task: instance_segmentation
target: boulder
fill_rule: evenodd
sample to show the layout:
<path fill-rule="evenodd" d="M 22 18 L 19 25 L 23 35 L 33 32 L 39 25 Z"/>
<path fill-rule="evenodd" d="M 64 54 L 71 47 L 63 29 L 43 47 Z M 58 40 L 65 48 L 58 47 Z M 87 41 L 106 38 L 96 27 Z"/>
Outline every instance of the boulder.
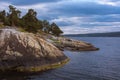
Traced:
<path fill-rule="evenodd" d="M 51 69 L 62 66 L 63 65 L 69 61 L 68 57 L 65 56 L 62 51 L 61 51 L 53 45 L 50 43 L 41 38 L 34 35 L 35 34 L 25 32 L 21 32 L 15 29 L 0 29 L 0 72 L 12 71 L 23 72 L 37 72 L 46 70 Z"/>

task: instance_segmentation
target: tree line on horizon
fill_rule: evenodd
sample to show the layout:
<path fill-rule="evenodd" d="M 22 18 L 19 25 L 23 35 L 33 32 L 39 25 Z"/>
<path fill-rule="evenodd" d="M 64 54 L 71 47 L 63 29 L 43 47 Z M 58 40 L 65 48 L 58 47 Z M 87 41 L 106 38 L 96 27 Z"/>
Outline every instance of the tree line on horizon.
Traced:
<path fill-rule="evenodd" d="M 51 25 L 47 20 L 43 20 L 43 21 L 38 19 L 37 16 L 37 12 L 33 9 L 29 9 L 27 13 L 23 16 L 21 18 L 21 11 L 15 8 L 14 6 L 10 5 L 9 6 L 9 12 L 4 11 L 6 10 L 0 11 L 0 22 L 1 22 L 4 24 L 2 25 L 14 27 L 19 27 L 25 30 L 26 31 L 34 33 L 37 33 L 39 31 L 43 31 L 43 32 L 57 36 L 61 36 L 59 35 L 63 33 L 63 32 L 58 26 L 57 24 L 53 22 Z"/>

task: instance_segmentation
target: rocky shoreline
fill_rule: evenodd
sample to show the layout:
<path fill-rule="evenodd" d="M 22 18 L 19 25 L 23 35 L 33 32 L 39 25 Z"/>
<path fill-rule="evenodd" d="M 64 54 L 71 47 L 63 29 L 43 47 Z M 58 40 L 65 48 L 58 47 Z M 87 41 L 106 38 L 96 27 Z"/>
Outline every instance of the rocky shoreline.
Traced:
<path fill-rule="evenodd" d="M 82 41 L 72 39 L 64 37 L 58 37 L 48 35 L 50 36 L 45 38 L 46 40 L 47 41 L 51 43 L 61 50 L 63 51 L 64 50 L 77 51 L 95 51 L 100 49 L 98 48 L 97 48 L 93 45 L 90 43 L 89 43 Z"/>
<path fill-rule="evenodd" d="M 81 41 L 71 39 L 63 37 L 56 37 L 49 34 L 45 35 L 40 34 L 36 34 L 25 32 L 21 32 L 15 29 L 7 28 L 8 29 L 4 28 L 6 29 L 0 29 L 0 72 L 3 73 L 8 71 L 23 72 L 27 73 L 26 72 L 30 73 L 43 71 L 56 68 L 65 65 L 69 60 L 70 59 L 66 56 L 64 54 L 62 50 L 66 50 L 65 49 L 72 51 L 91 51 L 98 50 L 98 48 L 94 47 L 92 44 Z"/>
<path fill-rule="evenodd" d="M 56 68 L 60 66 L 62 66 L 69 61 L 69 59 L 68 57 L 64 55 L 65 54 L 53 45 L 50 43 L 49 43 L 43 39 L 35 36 L 35 34 L 22 32 L 18 31 L 14 29 L 0 29 L 0 72 L 14 71 L 19 72 L 38 72 L 50 69 Z"/>

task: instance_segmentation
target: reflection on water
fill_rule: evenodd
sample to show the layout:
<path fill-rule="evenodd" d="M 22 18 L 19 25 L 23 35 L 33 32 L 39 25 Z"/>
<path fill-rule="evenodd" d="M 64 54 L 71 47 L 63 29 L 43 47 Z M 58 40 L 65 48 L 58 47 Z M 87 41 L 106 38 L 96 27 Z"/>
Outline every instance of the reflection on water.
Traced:
<path fill-rule="evenodd" d="M 35 73 L 19 73 L 15 72 L 17 73 L 14 72 L 2 73 L 0 73 L 0 80 L 32 80 L 37 76 L 44 75 L 44 73 L 48 73 L 52 71 L 53 70 L 49 70 L 47 71 Z"/>
<path fill-rule="evenodd" d="M 0 75 L 0 80 L 29 80 L 31 79 L 27 76 L 19 75 L 13 74 L 11 75 Z"/>

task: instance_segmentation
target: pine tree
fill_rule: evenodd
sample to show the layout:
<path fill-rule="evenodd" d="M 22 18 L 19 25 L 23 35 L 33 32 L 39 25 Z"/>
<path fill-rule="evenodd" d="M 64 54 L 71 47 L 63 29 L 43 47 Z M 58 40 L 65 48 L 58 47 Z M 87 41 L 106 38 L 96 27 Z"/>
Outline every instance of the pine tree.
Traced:
<path fill-rule="evenodd" d="M 48 21 L 47 20 L 43 20 L 42 24 L 43 28 L 43 30 L 45 33 L 49 33 L 50 31 L 50 25 Z"/>
<path fill-rule="evenodd" d="M 20 17 L 21 11 L 17 10 L 16 9 L 16 8 L 11 5 L 10 4 L 9 9 L 8 18 L 11 26 L 18 26 L 19 24 Z"/>
<path fill-rule="evenodd" d="M 22 25 L 24 26 L 25 30 L 29 31 L 30 32 L 35 32 L 33 33 L 37 32 L 37 29 L 40 24 L 39 21 L 36 16 L 37 15 L 37 11 L 36 13 L 33 9 L 29 9 L 27 14 L 26 15 L 22 17 Z"/>
<path fill-rule="evenodd" d="M 0 12 L 0 22 L 3 22 L 4 24 L 6 16 L 6 11 L 4 10 Z"/>
<path fill-rule="evenodd" d="M 52 23 L 51 26 L 51 30 L 52 34 L 56 36 L 60 36 L 61 33 L 62 35 L 63 31 L 54 23 Z"/>
<path fill-rule="evenodd" d="M 35 16 L 37 16 L 37 12 L 35 11 L 33 10 L 35 9 L 29 9 L 27 13 L 21 18 L 20 19 L 21 11 L 17 10 L 14 6 L 10 5 L 9 7 L 9 11 L 7 14 L 5 10 L 4 10 L 0 12 L 0 22 L 4 24 L 4 25 L 16 27 L 20 27 L 24 29 L 22 30 L 26 30 L 26 31 L 35 33 L 39 31 L 44 31 L 45 33 L 52 34 L 56 36 L 61 36 L 59 35 L 63 33 L 61 29 L 54 23 L 53 22 L 50 26 L 50 23 L 46 20 L 42 20 L 44 21 L 38 20 L 39 19 Z"/>

